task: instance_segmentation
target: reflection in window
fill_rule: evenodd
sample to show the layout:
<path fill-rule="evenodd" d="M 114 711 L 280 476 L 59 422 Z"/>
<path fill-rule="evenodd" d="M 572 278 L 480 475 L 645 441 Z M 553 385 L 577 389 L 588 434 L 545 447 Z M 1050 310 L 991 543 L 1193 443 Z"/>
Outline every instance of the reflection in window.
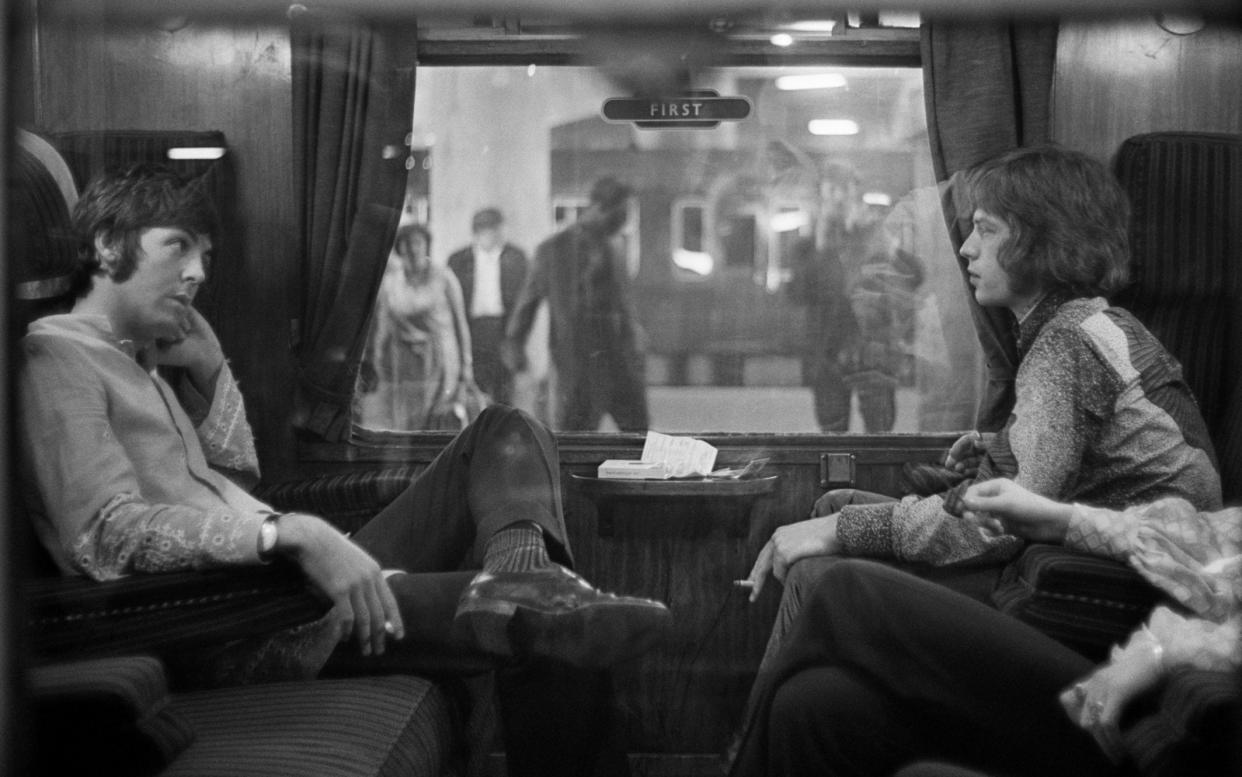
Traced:
<path fill-rule="evenodd" d="M 436 241 L 430 260 L 438 266 L 472 239 L 469 214 L 490 206 L 504 212 L 506 238 L 529 257 L 525 284 L 538 305 L 527 307 L 519 339 L 510 342 L 514 402 L 565 431 L 632 429 L 640 424 L 668 432 L 936 431 L 971 428 L 982 372 L 960 272 L 945 231 L 928 150 L 920 72 L 910 68 L 733 67 L 699 73 L 693 86 L 749 99 L 751 117 L 708 129 L 649 129 L 602 119 L 602 102 L 626 93 L 591 67 L 425 67 L 419 68 L 413 137 L 429 139 L 410 183 Z M 633 191 L 618 211 L 621 227 L 606 234 L 591 232 L 602 218 L 591 189 L 607 177 Z M 566 242 L 585 247 L 576 263 L 549 259 Z M 638 391 L 643 401 L 616 400 Z"/>

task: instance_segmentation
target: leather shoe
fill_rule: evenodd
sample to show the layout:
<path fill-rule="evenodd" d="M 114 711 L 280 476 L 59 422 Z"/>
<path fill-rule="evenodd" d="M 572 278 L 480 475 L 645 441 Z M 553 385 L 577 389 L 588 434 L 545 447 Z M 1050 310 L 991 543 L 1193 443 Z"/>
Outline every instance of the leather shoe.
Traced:
<path fill-rule="evenodd" d="M 665 604 L 651 599 L 619 596 L 597 590 L 584 579 L 561 565 L 525 572 L 478 573 L 460 597 L 453 628 L 470 635 L 478 646 L 490 653 L 505 656 L 545 656 L 583 667 L 606 667 L 644 653 L 664 637 L 672 618 Z"/>

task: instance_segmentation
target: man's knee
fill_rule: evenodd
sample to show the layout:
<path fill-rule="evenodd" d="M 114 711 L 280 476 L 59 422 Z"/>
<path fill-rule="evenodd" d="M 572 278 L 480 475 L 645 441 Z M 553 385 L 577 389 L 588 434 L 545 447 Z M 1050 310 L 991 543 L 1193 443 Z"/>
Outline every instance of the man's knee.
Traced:
<path fill-rule="evenodd" d="M 821 517 L 837 513 L 845 506 L 853 503 L 858 489 L 835 489 L 827 491 L 816 500 L 811 511 L 811 517 Z"/>
<path fill-rule="evenodd" d="M 814 556 L 800 559 L 789 567 L 783 584 L 784 590 L 783 598 L 799 601 L 806 597 L 826 572 L 846 559 L 839 556 Z"/>

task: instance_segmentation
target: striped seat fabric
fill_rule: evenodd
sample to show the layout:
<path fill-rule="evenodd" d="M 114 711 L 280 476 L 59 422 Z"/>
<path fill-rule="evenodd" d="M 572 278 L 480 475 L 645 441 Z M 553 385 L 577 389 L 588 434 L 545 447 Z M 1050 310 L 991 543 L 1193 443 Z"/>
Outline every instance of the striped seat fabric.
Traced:
<path fill-rule="evenodd" d="M 430 777 L 448 773 L 454 754 L 448 750 L 454 728 L 453 707 L 440 687 L 425 679 L 406 675 L 254 685 L 175 695 L 172 710 L 192 725 L 197 738 L 162 775 L 166 777 Z"/>
<path fill-rule="evenodd" d="M 1023 621 L 1094 660 L 1104 660 L 1112 645 L 1122 641 L 1142 622 L 1160 597 L 1159 592 L 1129 567 L 1108 559 L 1070 550 L 1057 545 L 1031 544 L 1017 561 L 1006 568 L 993 593 L 993 599 L 998 609 Z"/>
<path fill-rule="evenodd" d="M 1242 303 L 1242 135 L 1166 132 L 1135 136 L 1123 142 L 1113 163 L 1116 174 L 1130 196 L 1132 211 L 1131 229 L 1132 283 L 1113 302 L 1133 312 L 1181 363 L 1186 380 L 1198 401 L 1218 453 L 1235 448 L 1242 429 L 1226 423 L 1242 371 Z M 1226 501 L 1236 501 L 1242 494 L 1235 461 L 1223 471 Z"/>

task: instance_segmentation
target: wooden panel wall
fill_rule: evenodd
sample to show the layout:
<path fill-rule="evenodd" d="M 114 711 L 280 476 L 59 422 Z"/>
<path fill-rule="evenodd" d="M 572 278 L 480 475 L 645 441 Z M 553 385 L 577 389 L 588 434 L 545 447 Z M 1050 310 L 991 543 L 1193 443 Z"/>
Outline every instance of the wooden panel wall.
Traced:
<path fill-rule="evenodd" d="M 1242 28 L 1214 23 L 1190 35 L 1174 35 L 1159 27 L 1154 16 L 1141 16 L 1125 22 L 1074 21 L 1063 24 L 1059 36 L 1053 100 L 1053 138 L 1108 163 L 1126 137 L 1161 130 L 1242 133 Z"/>
<path fill-rule="evenodd" d="M 86 130 L 221 130 L 227 138 L 237 197 L 234 207 L 240 231 L 219 239 L 213 269 L 200 306 L 216 327 L 246 394 L 265 472 L 278 475 L 291 466 L 294 449 L 290 418 L 293 371 L 289 347 L 289 311 L 300 290 L 292 252 L 297 210 L 292 192 L 290 54 L 285 26 L 221 25 L 191 20 L 184 25 L 110 27 L 104 20 L 78 17 L 71 19 L 44 17 L 38 26 L 34 49 L 38 68 L 36 98 L 19 122 L 47 132 Z"/>

